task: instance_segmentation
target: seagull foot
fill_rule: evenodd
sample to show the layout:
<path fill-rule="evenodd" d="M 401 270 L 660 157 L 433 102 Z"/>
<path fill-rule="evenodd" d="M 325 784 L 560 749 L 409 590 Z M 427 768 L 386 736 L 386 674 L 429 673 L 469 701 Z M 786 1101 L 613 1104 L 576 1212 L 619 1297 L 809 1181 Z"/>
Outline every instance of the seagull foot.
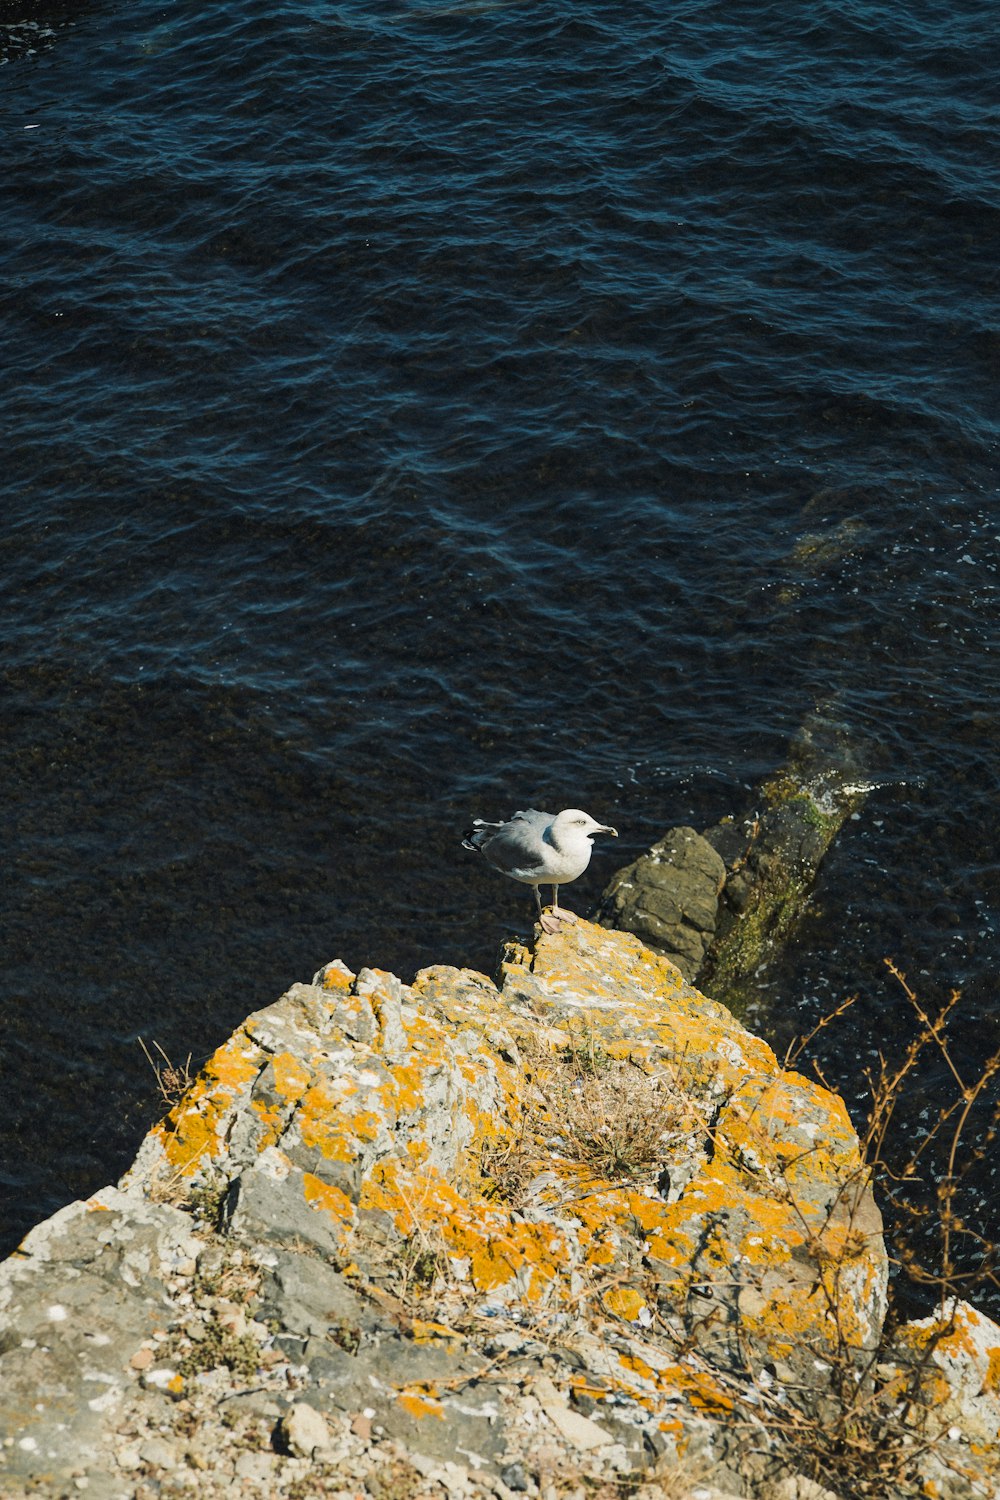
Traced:
<path fill-rule="evenodd" d="M 574 913 L 562 908 L 548 909 L 541 913 L 539 922 L 543 930 L 549 934 L 554 934 L 560 931 L 562 925 L 575 923 L 579 921 L 579 917 Z"/>

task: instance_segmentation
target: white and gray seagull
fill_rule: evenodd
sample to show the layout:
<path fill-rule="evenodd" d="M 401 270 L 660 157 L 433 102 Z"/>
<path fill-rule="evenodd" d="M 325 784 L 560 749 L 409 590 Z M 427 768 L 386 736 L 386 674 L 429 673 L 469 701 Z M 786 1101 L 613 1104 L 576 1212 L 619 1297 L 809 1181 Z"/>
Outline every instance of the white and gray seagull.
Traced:
<path fill-rule="evenodd" d="M 517 811 L 507 822 L 491 823 L 477 818 L 463 840 L 463 847 L 481 854 L 492 867 L 514 879 L 533 886 L 541 926 L 549 934 L 557 931 L 561 922 L 577 920 L 574 914 L 558 907 L 558 886 L 576 880 L 586 869 L 591 859 L 593 835 L 601 833 L 618 836 L 614 828 L 600 824 L 580 809 L 566 809 L 556 815 L 534 809 Z M 553 903 L 551 911 L 543 912 L 539 887 L 542 883 L 553 885 Z"/>

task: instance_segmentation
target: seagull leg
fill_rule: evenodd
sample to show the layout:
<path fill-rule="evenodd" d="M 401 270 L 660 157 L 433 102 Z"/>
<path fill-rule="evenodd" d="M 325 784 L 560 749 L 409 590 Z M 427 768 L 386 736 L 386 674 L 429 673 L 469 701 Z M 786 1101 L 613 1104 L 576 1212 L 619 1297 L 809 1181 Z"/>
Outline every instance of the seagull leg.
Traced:
<path fill-rule="evenodd" d="M 544 931 L 550 934 L 558 932 L 563 923 L 572 923 L 579 920 L 575 914 L 565 909 L 561 909 L 558 904 L 558 885 L 554 884 L 552 888 L 553 894 L 553 906 L 548 912 L 540 913 L 539 921 Z"/>

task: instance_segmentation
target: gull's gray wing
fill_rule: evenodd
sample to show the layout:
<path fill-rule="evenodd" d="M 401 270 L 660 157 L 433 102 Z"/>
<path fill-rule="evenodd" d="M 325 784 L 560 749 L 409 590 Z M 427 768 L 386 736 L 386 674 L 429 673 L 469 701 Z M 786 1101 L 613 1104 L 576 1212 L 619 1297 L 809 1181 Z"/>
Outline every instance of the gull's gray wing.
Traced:
<path fill-rule="evenodd" d="M 528 824 L 538 831 L 539 835 L 543 835 L 545 831 L 553 821 L 554 815 L 531 808 L 515 812 L 510 822 L 522 821 Z M 509 824 L 499 826 L 509 826 Z"/>
<path fill-rule="evenodd" d="M 551 846 L 544 840 L 544 835 L 552 820 L 552 815 L 533 809 L 517 812 L 514 817 L 482 840 L 478 847 L 489 863 L 502 872 L 523 877 L 538 871 L 539 878 L 543 877 L 546 858 Z"/>

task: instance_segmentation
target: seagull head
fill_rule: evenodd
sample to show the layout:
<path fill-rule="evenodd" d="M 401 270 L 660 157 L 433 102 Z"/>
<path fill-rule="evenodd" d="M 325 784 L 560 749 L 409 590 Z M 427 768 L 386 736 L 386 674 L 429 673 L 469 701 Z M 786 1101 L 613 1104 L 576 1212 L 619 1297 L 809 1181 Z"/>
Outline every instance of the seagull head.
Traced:
<path fill-rule="evenodd" d="M 617 837 L 617 830 L 607 825 L 602 825 L 581 809 L 566 809 L 559 813 L 553 823 L 553 829 L 562 834 L 577 838 L 586 837 L 589 842 L 595 834 L 606 834 Z"/>

